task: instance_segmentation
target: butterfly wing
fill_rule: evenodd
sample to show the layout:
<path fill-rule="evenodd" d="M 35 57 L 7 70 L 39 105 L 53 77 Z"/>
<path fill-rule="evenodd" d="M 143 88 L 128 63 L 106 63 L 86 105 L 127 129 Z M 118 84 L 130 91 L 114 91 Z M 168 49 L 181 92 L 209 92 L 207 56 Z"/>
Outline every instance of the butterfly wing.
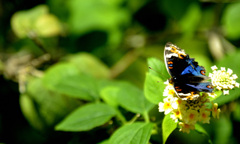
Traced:
<path fill-rule="evenodd" d="M 189 58 L 189 55 L 184 52 L 185 51 L 181 49 L 174 45 L 170 43 L 167 43 L 165 47 L 165 53 L 164 51 L 165 60 L 165 64 L 167 69 L 169 73 L 172 77 L 171 80 L 173 81 L 175 90 L 178 95 L 182 93 L 184 95 L 188 94 L 192 92 L 212 92 L 211 84 L 212 83 L 208 82 L 203 81 L 209 78 L 205 75 L 205 71 L 204 67 L 198 65 L 198 63 L 193 59 Z"/>

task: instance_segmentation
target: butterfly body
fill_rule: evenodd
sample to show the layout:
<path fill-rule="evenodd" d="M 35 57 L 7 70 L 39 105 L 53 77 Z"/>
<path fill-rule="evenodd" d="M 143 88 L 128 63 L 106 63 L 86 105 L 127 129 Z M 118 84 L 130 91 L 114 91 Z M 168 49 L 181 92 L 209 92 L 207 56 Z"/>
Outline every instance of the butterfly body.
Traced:
<path fill-rule="evenodd" d="M 176 94 L 181 98 L 191 97 L 192 96 L 200 92 L 212 92 L 213 90 L 211 86 L 211 83 L 205 80 L 210 79 L 206 76 L 205 75 L 205 71 L 204 67 L 198 65 L 198 64 L 194 59 L 189 57 L 189 55 L 184 52 L 185 51 L 176 46 L 171 43 L 167 43 L 165 47 L 164 54 L 165 60 L 165 64 L 168 71 L 171 76 L 169 82 L 173 84 Z"/>

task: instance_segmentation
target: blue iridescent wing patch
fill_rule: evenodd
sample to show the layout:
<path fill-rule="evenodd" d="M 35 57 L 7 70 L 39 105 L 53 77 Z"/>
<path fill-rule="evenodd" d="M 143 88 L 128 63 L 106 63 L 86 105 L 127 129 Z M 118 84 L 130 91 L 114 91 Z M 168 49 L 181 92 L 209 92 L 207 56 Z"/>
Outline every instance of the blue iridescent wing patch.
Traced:
<path fill-rule="evenodd" d="M 205 75 L 205 71 L 204 67 L 198 65 L 198 64 L 194 59 L 189 57 L 189 55 L 185 53 L 185 51 L 176 46 L 171 43 L 167 43 L 165 46 L 164 54 L 165 60 L 165 64 L 168 71 L 171 76 L 170 80 L 168 81 L 173 84 L 175 91 L 179 97 L 184 98 L 182 97 L 190 96 L 193 94 L 201 92 L 212 92 L 213 90 L 211 86 L 211 83 L 205 80 L 210 79 Z"/>

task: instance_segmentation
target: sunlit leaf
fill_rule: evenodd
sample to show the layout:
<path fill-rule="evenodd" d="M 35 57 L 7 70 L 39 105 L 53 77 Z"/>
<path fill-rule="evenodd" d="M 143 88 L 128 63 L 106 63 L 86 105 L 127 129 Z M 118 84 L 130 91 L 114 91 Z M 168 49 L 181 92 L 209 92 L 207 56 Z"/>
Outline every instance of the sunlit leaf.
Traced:
<path fill-rule="evenodd" d="M 240 14 L 239 16 L 240 10 L 240 3 L 238 2 L 239 3 L 234 3 L 227 5 L 224 11 L 222 19 L 224 28 L 226 32 L 228 37 L 234 39 L 236 39 L 240 37 L 240 26 L 239 28 L 240 22 Z"/>
<path fill-rule="evenodd" d="M 181 30 L 186 34 L 190 34 L 190 35 L 194 34 L 194 33 L 196 29 L 199 24 L 199 22 L 201 19 L 201 10 L 199 5 L 197 4 L 191 4 L 188 8 L 188 9 L 186 13 L 180 21 Z"/>
<path fill-rule="evenodd" d="M 12 17 L 11 21 L 11 25 L 13 30 L 18 37 L 23 38 L 28 36 L 32 33 L 34 33 L 38 36 L 48 37 L 58 35 L 62 33 L 62 28 L 58 19 L 53 15 L 49 14 L 48 10 L 49 11 L 47 6 L 45 5 L 40 5 L 28 10 L 16 12 Z"/>
<path fill-rule="evenodd" d="M 70 63 L 60 63 L 54 66 L 53 66 L 47 70 L 45 75 L 44 76 L 43 80 L 45 85 L 48 89 L 58 93 L 65 94 L 65 95 L 85 100 L 92 101 L 98 99 L 99 96 L 97 86 L 97 80 L 90 76 L 82 73 L 79 70 L 76 66 Z"/>
<path fill-rule="evenodd" d="M 110 105 L 114 107 L 117 107 L 118 105 L 117 95 L 118 96 L 117 94 L 119 90 L 119 88 L 113 86 L 109 86 L 104 88 L 100 91 L 100 95 L 103 100 Z"/>
<path fill-rule="evenodd" d="M 143 91 L 139 89 L 133 85 L 129 83 L 125 83 L 119 87 L 119 90 L 117 94 L 117 98 L 120 105 L 126 109 L 132 112 L 136 113 L 140 113 L 142 114 L 149 111 L 154 105 L 147 100 L 144 96 Z"/>
<path fill-rule="evenodd" d="M 57 17 L 51 14 L 47 14 L 39 16 L 35 23 L 35 29 L 34 29 L 36 33 L 40 36 L 45 37 L 49 37 L 58 35 L 62 33 L 62 27 Z"/>
<path fill-rule="evenodd" d="M 230 141 L 232 137 L 231 137 L 232 135 L 233 127 L 231 122 L 230 119 L 225 116 L 221 116 L 223 117 L 220 117 L 220 119 L 216 121 L 215 132 L 215 137 L 213 143 L 230 143 Z"/>
<path fill-rule="evenodd" d="M 167 140 L 170 135 L 177 127 L 177 123 L 173 121 L 170 117 L 170 114 L 169 114 L 165 116 L 162 123 L 162 132 L 163 140 L 163 144 L 165 144 Z"/>
<path fill-rule="evenodd" d="M 80 35 L 89 31 L 96 30 L 106 30 L 109 35 L 108 43 L 110 44 L 114 44 L 119 43 L 119 42 L 121 38 L 120 26 L 128 23 L 129 19 L 128 11 L 125 11 L 127 10 L 121 8 L 121 6 L 122 0 L 115 1 L 111 1 L 107 0 L 108 1 L 98 0 L 96 4 L 96 0 L 81 1 L 83 0 L 70 0 L 68 1 L 69 13 L 70 13 L 68 22 L 70 30 L 72 33 Z"/>
<path fill-rule="evenodd" d="M 115 132 L 114 133 L 111 137 L 109 141 L 109 144 L 145 144 L 149 143 L 150 135 L 151 137 L 151 131 L 153 126 L 151 123 L 147 123 L 137 122 L 136 123 L 125 125 L 120 128 Z"/>
<path fill-rule="evenodd" d="M 109 78 L 110 74 L 109 68 L 102 62 L 96 57 L 93 56 L 93 55 L 86 53 L 77 53 L 79 54 L 75 54 L 68 57 L 69 62 L 75 65 L 80 71 L 98 78 Z"/>
<path fill-rule="evenodd" d="M 162 101 L 163 101 L 163 92 L 166 85 L 164 84 L 162 79 L 157 76 L 153 75 L 149 73 L 147 73 L 146 76 L 144 86 L 144 94 L 147 99 L 151 102 L 155 104 L 157 104 Z"/>
<path fill-rule="evenodd" d="M 27 89 L 27 93 L 20 96 L 20 105 L 23 113 L 27 120 L 29 121 L 32 126 L 40 130 L 44 130 L 45 128 L 52 127 L 61 120 L 70 112 L 80 105 L 81 103 L 72 98 L 48 91 L 44 86 L 42 82 L 42 79 L 31 79 L 33 80 L 29 81 Z"/>
<path fill-rule="evenodd" d="M 165 63 L 164 62 L 159 60 L 160 59 L 154 58 L 148 58 L 147 63 L 148 61 L 148 66 L 150 67 L 149 72 L 151 74 L 159 77 L 164 80 L 165 80 L 170 77 L 166 69 Z"/>
<path fill-rule="evenodd" d="M 106 104 L 100 103 L 95 104 L 91 103 L 78 108 L 69 115 L 60 123 L 55 127 L 56 130 L 63 131 L 86 131 L 96 127 L 102 125 L 111 119 L 116 113 L 114 109 L 115 108 L 113 108 Z"/>

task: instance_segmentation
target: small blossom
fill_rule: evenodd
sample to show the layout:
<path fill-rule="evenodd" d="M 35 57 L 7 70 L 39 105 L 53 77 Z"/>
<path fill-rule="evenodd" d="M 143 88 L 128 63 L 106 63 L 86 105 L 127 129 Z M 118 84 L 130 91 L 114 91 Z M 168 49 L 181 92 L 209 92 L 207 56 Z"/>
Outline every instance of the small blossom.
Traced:
<path fill-rule="evenodd" d="M 209 122 L 210 120 L 210 111 L 208 111 L 204 108 L 202 109 L 200 109 L 200 111 L 199 120 L 203 122 L 204 123 L 211 123 Z"/>
<path fill-rule="evenodd" d="M 228 67 L 227 73 L 230 75 L 234 72 L 229 68 Z"/>
<path fill-rule="evenodd" d="M 218 108 L 218 104 L 216 103 L 214 103 L 212 109 L 212 116 L 215 118 L 219 118 L 219 113 L 222 111 Z"/>
<path fill-rule="evenodd" d="M 217 96 L 215 93 L 207 93 L 208 95 L 209 96 L 213 98 Z"/>
<path fill-rule="evenodd" d="M 237 79 L 239 77 L 235 74 L 231 76 L 234 78 L 232 79 Z"/>
<path fill-rule="evenodd" d="M 221 67 L 221 71 L 224 72 L 226 71 L 225 67 Z"/>
<path fill-rule="evenodd" d="M 223 95 L 229 95 L 229 90 L 223 90 Z"/>
<path fill-rule="evenodd" d="M 183 115 L 183 120 L 188 124 L 195 124 L 198 120 L 198 113 L 199 115 L 198 111 L 190 109 L 191 110 L 187 110 Z"/>
<path fill-rule="evenodd" d="M 180 110 L 179 109 L 174 109 L 172 112 L 174 113 L 170 116 L 175 122 L 179 122 L 177 121 L 182 119 L 182 115 Z"/>
<path fill-rule="evenodd" d="M 181 127 L 180 131 L 188 133 L 191 132 L 189 131 L 195 129 L 195 126 L 190 124 L 182 123 L 184 122 L 179 122 L 179 126 Z"/>
<path fill-rule="evenodd" d="M 218 69 L 216 65 L 212 66 L 211 68 L 213 71 L 217 69 Z"/>
<path fill-rule="evenodd" d="M 161 112 L 165 111 L 164 112 L 165 115 L 171 112 L 172 111 L 172 107 L 171 104 L 170 99 L 166 98 L 164 99 L 164 103 L 160 102 L 159 105 L 159 111 Z"/>
<path fill-rule="evenodd" d="M 235 83 L 235 86 L 239 88 L 239 83 Z"/>

